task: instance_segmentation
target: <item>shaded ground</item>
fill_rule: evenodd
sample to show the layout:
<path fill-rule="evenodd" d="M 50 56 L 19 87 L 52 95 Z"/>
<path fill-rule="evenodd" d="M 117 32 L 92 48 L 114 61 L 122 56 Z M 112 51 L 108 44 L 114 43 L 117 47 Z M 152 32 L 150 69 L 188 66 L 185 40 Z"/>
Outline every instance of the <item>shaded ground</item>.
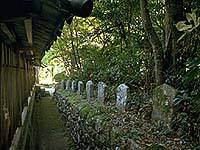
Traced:
<path fill-rule="evenodd" d="M 53 101 L 52 101 L 50 96 L 46 97 L 42 97 L 37 103 L 36 101 L 35 110 L 35 114 L 34 118 L 35 120 L 34 124 L 36 133 L 36 144 L 35 149 L 38 150 L 73 150 L 74 148 L 73 141 L 70 135 L 69 129 L 66 127 L 64 125 L 57 110 L 57 108 Z"/>

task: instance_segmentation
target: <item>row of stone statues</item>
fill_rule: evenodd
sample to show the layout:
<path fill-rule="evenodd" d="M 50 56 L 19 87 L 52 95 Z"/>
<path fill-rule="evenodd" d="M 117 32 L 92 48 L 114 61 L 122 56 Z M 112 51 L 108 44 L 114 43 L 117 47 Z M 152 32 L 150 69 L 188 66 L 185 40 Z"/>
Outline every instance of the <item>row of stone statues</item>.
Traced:
<path fill-rule="evenodd" d="M 69 80 L 65 80 L 61 82 L 61 87 L 66 90 L 74 92 L 78 92 L 76 93 L 81 97 L 85 92 L 88 100 L 88 101 L 92 101 L 95 100 L 94 93 L 94 84 L 91 80 L 87 81 L 86 86 L 82 81 L 78 81 L 78 82 L 74 80 L 73 81 Z M 128 86 L 124 84 L 120 84 L 117 88 L 116 99 L 116 106 L 120 109 L 126 108 L 125 107 L 127 102 L 128 96 L 128 91 L 129 87 Z M 97 85 L 97 100 L 104 103 L 106 95 L 106 89 L 107 85 L 103 82 L 99 82 Z"/>
<path fill-rule="evenodd" d="M 176 90 L 172 87 L 166 84 L 164 84 L 157 87 L 153 90 L 152 101 L 152 105 L 153 109 L 152 112 L 152 116 L 151 116 L 153 120 L 159 123 L 160 121 L 165 122 L 168 126 L 170 123 L 172 118 L 173 112 L 173 99 L 175 98 L 176 94 Z M 103 103 L 104 103 L 106 96 L 106 89 L 107 85 L 103 82 L 99 82 L 97 85 L 97 98 L 94 97 L 94 84 L 91 80 L 87 81 L 86 85 L 81 81 L 76 82 L 78 81 L 72 80 L 74 81 L 68 80 L 63 80 L 60 84 L 60 85 L 62 89 L 67 90 L 71 92 L 77 92 L 81 99 L 85 93 L 88 101 L 93 101 L 97 99 L 99 101 Z M 125 110 L 127 103 L 129 93 L 129 88 L 128 86 L 124 84 L 120 84 L 117 88 L 116 97 L 116 106 L 118 109 Z"/>

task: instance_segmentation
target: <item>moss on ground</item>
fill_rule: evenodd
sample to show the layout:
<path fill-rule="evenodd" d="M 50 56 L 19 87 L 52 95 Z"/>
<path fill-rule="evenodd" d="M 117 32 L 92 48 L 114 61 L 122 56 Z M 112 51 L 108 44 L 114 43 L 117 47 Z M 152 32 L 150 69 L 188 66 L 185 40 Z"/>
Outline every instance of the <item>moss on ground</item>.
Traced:
<path fill-rule="evenodd" d="M 74 144 L 72 139 L 70 135 L 69 128 L 66 127 L 62 121 L 60 115 L 57 110 L 56 106 L 51 99 L 51 97 L 42 97 L 35 105 L 34 122 L 34 126 L 36 133 L 36 142 L 35 149 L 38 150 L 74 150 Z"/>

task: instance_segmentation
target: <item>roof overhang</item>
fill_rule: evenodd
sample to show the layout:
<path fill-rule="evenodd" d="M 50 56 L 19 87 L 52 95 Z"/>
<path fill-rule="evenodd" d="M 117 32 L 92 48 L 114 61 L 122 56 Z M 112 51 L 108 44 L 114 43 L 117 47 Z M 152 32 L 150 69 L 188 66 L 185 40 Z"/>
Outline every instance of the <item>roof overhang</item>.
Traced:
<path fill-rule="evenodd" d="M 53 43 L 57 38 L 57 36 L 60 36 L 65 20 L 67 23 L 71 23 L 73 16 L 87 17 L 91 14 L 93 7 L 92 0 L 3 0 L 3 2 L 0 2 L 0 40 L 12 45 L 17 45 L 21 53 L 25 53 L 30 60 L 41 60 L 44 55 L 46 50 L 48 50 Z"/>

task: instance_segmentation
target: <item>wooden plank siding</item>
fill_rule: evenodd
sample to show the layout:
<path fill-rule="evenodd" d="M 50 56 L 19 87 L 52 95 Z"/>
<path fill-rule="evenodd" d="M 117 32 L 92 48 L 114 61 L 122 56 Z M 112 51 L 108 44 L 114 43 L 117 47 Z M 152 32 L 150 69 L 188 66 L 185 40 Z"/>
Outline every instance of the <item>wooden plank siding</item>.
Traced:
<path fill-rule="evenodd" d="M 11 143 L 14 134 L 17 128 L 17 127 L 21 126 L 21 115 L 24 106 L 28 105 L 28 101 L 27 100 L 30 95 L 30 91 L 31 91 L 33 86 L 35 83 L 35 68 L 30 62 L 26 60 L 25 56 L 22 52 L 22 55 L 17 48 L 7 45 L 6 44 L 1 42 L 0 45 L 0 149 L 8 149 Z"/>

